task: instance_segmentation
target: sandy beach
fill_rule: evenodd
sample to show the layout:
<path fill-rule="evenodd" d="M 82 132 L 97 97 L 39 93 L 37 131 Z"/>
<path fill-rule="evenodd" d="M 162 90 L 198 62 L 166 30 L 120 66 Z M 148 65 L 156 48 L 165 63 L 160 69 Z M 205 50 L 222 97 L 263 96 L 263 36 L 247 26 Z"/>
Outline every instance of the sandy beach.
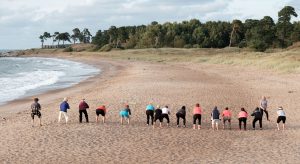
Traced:
<path fill-rule="evenodd" d="M 299 74 L 280 74 L 270 71 L 248 67 L 180 62 L 148 62 L 128 60 L 118 60 L 89 55 L 50 55 L 54 57 L 78 61 L 96 66 L 102 70 L 101 74 L 87 80 L 75 86 L 65 89 L 48 92 L 39 96 L 42 107 L 42 127 L 31 127 L 30 106 L 33 97 L 15 101 L 0 107 L 0 115 L 8 119 L 0 122 L 0 159 L 1 163 L 299 163 L 300 157 L 300 110 Z M 270 123 L 264 117 L 263 124 L 263 130 L 251 130 L 252 117 L 249 117 L 247 123 L 248 131 L 238 131 L 237 114 L 242 106 L 250 113 L 259 105 L 260 98 L 264 95 L 268 97 L 269 103 Z M 171 110 L 171 127 L 153 128 L 146 125 L 145 107 L 150 101 L 155 105 L 168 105 Z M 232 111 L 234 116 L 232 121 L 233 129 L 214 131 L 210 129 L 210 112 L 215 105 L 222 111 L 227 105 Z M 204 110 L 201 130 L 192 130 L 192 110 L 195 103 L 200 103 Z M 60 103 L 64 97 L 68 97 L 71 108 L 68 112 L 70 119 L 69 124 L 57 123 Z M 78 117 L 78 105 L 81 98 L 85 98 L 90 107 L 89 112 L 90 123 L 79 124 Z M 119 112 L 124 103 L 128 103 L 132 111 L 132 121 L 130 125 L 119 125 Z M 283 106 L 287 115 L 286 131 L 276 131 L 276 112 L 278 106 Z M 176 111 L 183 105 L 187 105 L 187 128 L 176 128 Z M 107 120 L 105 124 L 95 122 L 95 108 L 104 103 L 108 109 Z"/>

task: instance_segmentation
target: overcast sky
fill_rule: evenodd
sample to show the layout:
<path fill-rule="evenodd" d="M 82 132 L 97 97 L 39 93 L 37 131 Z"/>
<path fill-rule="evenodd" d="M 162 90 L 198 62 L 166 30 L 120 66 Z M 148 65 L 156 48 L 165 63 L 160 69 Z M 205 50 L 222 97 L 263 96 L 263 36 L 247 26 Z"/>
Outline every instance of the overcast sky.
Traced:
<path fill-rule="evenodd" d="M 260 19 L 266 15 L 270 15 L 276 22 L 278 11 L 287 5 L 293 6 L 300 15 L 300 0 L 0 0 L 0 49 L 14 49 L 35 48 L 40 46 L 40 41 L 37 37 L 45 31 L 52 33 L 56 31 L 63 32 L 71 32 L 73 28 L 77 27 L 81 29 L 85 27 L 89 28 L 93 35 L 100 29 L 106 29 L 113 25 L 117 26 L 132 25 L 148 24 L 153 21 L 158 21 L 159 23 L 187 20 L 194 18 L 198 19 L 202 22 L 210 20 L 216 20 L 230 21 L 234 19 L 239 19 L 244 20 L 249 18 Z M 293 20 L 300 20 L 299 17 Z"/>

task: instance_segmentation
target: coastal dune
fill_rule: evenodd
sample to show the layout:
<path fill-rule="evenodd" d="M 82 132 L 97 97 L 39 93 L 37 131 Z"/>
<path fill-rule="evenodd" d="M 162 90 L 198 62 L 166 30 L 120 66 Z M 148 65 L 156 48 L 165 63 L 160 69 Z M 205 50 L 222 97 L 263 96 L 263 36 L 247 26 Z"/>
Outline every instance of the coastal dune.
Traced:
<path fill-rule="evenodd" d="M 298 163 L 300 158 L 300 125 L 299 121 L 300 95 L 300 76 L 296 74 L 279 74 L 269 71 L 246 67 L 208 64 L 198 64 L 187 62 L 149 62 L 126 60 L 114 60 L 93 55 L 83 56 L 75 54 L 71 55 L 51 55 L 55 57 L 79 61 L 96 66 L 102 70 L 101 74 L 73 87 L 43 94 L 39 96 L 42 107 L 42 127 L 31 127 L 30 106 L 31 102 L 30 98 L 16 101 L 0 107 L 3 116 L 7 116 L 7 121 L 0 121 L 0 160 L 4 163 L 155 163 L 283 163 Z M 268 96 L 269 104 L 270 122 L 263 120 L 263 130 L 238 131 L 237 114 L 242 106 L 250 113 L 259 105 L 259 101 L 262 95 Z M 150 101 L 155 105 L 168 105 L 171 110 L 171 127 L 155 128 L 146 125 L 145 107 Z M 215 105 L 222 111 L 226 107 L 232 110 L 233 116 L 232 124 L 233 130 L 225 130 L 213 131 L 210 127 L 210 112 Z M 60 103 L 63 97 L 68 97 L 71 108 L 68 112 L 71 121 L 66 125 L 62 122 L 58 125 L 57 120 Z M 200 103 L 204 111 L 201 130 L 192 130 L 192 110 L 195 103 Z M 90 106 L 89 113 L 90 123 L 78 123 L 78 102 L 84 97 Z M 283 106 L 287 114 L 287 129 L 283 131 L 276 131 L 276 110 L 278 106 Z M 119 122 L 119 112 L 125 103 L 129 104 L 132 111 L 131 124 L 121 126 Z M 176 121 L 175 112 L 184 105 L 187 107 L 187 128 L 176 128 Z M 108 107 L 107 123 L 95 123 L 95 108 L 103 103 Z M 251 129 L 252 118 L 249 116 L 247 127 Z"/>

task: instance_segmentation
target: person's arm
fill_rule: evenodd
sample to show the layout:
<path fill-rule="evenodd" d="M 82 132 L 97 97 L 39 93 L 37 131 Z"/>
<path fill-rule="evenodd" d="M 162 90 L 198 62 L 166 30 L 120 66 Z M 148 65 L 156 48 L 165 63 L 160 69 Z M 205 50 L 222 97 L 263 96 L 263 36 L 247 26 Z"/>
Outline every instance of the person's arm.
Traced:
<path fill-rule="evenodd" d="M 38 104 L 38 110 L 41 110 L 41 106 L 42 105 Z"/>
<path fill-rule="evenodd" d="M 132 110 L 128 109 L 129 115 L 131 115 L 131 111 Z"/>
<path fill-rule="evenodd" d="M 89 106 L 86 102 L 86 108 L 89 109 Z"/>
<path fill-rule="evenodd" d="M 68 103 L 67 104 L 67 109 L 70 109 L 70 107 Z"/>

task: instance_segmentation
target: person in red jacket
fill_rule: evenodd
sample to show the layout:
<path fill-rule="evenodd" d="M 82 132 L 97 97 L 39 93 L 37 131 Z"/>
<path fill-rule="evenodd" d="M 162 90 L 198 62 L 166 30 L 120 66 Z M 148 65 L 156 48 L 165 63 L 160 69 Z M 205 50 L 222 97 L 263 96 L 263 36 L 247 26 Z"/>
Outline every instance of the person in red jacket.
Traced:
<path fill-rule="evenodd" d="M 82 116 L 84 113 L 86 120 L 87 124 L 89 122 L 87 110 L 85 109 L 89 109 L 89 105 L 85 102 L 85 99 L 82 99 L 79 105 L 79 122 L 82 123 Z"/>
<path fill-rule="evenodd" d="M 99 106 L 96 110 L 96 120 L 97 124 L 99 120 L 99 115 L 102 115 L 103 117 L 103 118 L 102 122 L 105 123 L 105 119 L 107 119 L 105 117 L 107 110 L 105 106 L 106 105 L 103 105 Z"/>

